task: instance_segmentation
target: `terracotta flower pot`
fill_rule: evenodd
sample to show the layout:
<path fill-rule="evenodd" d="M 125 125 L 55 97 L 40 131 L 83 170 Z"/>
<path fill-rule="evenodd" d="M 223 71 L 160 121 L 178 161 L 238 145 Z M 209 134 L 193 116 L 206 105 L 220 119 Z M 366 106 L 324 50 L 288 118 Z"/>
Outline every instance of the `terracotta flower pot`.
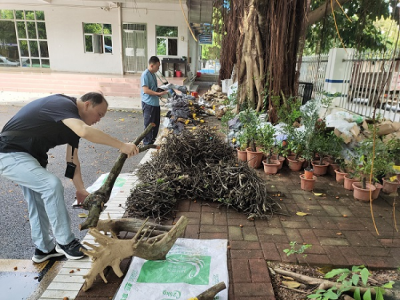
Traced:
<path fill-rule="evenodd" d="M 339 164 L 334 163 L 330 163 L 328 167 L 328 173 L 333 176 L 336 176 L 335 170 L 339 170 L 340 167 Z"/>
<path fill-rule="evenodd" d="M 255 152 L 251 151 L 251 148 L 247 148 L 246 150 L 247 154 L 247 162 L 249 167 L 257 169 L 258 168 L 261 166 L 261 163 L 263 159 L 263 152 L 259 151 Z"/>
<path fill-rule="evenodd" d="M 312 191 L 314 187 L 315 182 L 317 177 L 315 176 L 314 175 L 312 179 L 306 179 L 304 174 L 302 174 L 301 176 L 300 174 L 301 182 L 301 189 L 307 191 Z"/>
<path fill-rule="evenodd" d="M 264 166 L 264 172 L 267 174 L 272 175 L 277 173 L 279 169 L 280 165 L 280 162 L 277 160 L 270 159 L 270 163 L 266 163 L 268 162 L 265 160 L 262 161 L 262 162 Z"/>
<path fill-rule="evenodd" d="M 278 160 L 280 164 L 279 169 L 282 169 L 284 161 L 285 161 L 285 158 L 283 156 L 279 156 L 279 160 L 277 155 L 272 155 L 271 158 L 275 160 Z"/>
<path fill-rule="evenodd" d="M 387 193 L 385 194 L 390 194 L 396 192 L 400 184 L 398 179 L 397 181 L 397 179 L 393 181 L 392 182 L 384 178 L 383 179 L 383 185 L 382 192 Z"/>
<path fill-rule="evenodd" d="M 369 202 L 371 197 L 373 201 L 373 193 L 376 189 L 376 188 L 373 184 L 367 183 L 366 184 L 366 189 L 363 189 L 362 187 L 362 183 L 360 182 L 354 182 L 352 183 L 353 189 L 353 197 L 357 200 L 364 202 Z"/>
<path fill-rule="evenodd" d="M 239 150 L 241 149 L 237 149 L 237 155 L 238 161 L 246 162 L 247 160 L 247 152 L 245 151 Z"/>
<path fill-rule="evenodd" d="M 313 179 L 314 173 L 313 169 L 304 169 L 304 175 L 306 176 L 303 176 L 307 179 Z"/>
<path fill-rule="evenodd" d="M 359 182 L 359 179 L 357 178 L 349 178 L 348 175 L 350 174 L 348 174 L 344 176 L 344 188 L 348 190 L 353 190 L 353 188 L 352 183 L 357 182 Z"/>
<path fill-rule="evenodd" d="M 375 183 L 375 189 L 376 187 L 375 191 L 372 192 L 372 199 L 374 200 L 378 198 L 381 190 L 382 190 L 383 186 L 383 185 L 379 183 Z"/>
<path fill-rule="evenodd" d="M 334 171 L 336 175 L 336 182 L 341 183 L 345 182 L 344 181 L 344 179 L 345 175 L 349 174 L 345 172 L 341 172 L 341 171 L 337 169 L 338 170 L 334 170 Z"/>
<path fill-rule="evenodd" d="M 313 161 L 312 163 L 314 171 L 314 175 L 321 176 L 326 174 L 328 170 L 329 163 L 323 161 L 323 164 L 321 165 L 320 166 L 319 161 Z"/>
<path fill-rule="evenodd" d="M 301 170 L 303 166 L 303 161 L 305 160 L 300 160 L 292 159 L 288 157 L 287 156 L 288 161 L 288 165 L 290 169 L 290 170 L 295 171 L 299 171 Z"/>

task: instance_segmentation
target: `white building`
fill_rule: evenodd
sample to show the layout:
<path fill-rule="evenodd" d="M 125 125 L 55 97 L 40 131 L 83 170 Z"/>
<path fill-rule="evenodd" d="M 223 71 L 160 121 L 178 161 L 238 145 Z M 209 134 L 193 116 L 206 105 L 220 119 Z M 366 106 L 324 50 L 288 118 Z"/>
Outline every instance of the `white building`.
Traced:
<path fill-rule="evenodd" d="M 4 74 L 9 80 L 15 72 L 48 74 L 64 72 L 84 74 L 94 74 L 111 77 L 140 73 L 147 67 L 148 58 L 156 54 L 162 61 L 162 72 L 168 71 L 171 77 L 176 75 L 176 71 L 181 71 L 183 78 L 197 72 L 201 52 L 198 40 L 202 33 L 203 23 L 211 24 L 213 0 L 121 0 L 112 2 L 92 0 L 0 0 L 0 66 L 6 67 L 0 69 L 0 74 Z M 3 84 L 0 84 L 0 90 L 11 90 Z"/>

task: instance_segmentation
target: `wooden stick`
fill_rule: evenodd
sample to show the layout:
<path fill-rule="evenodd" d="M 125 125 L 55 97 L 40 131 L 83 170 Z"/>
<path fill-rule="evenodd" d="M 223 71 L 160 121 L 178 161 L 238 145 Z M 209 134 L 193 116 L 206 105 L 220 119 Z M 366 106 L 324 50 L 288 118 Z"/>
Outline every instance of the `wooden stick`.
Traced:
<path fill-rule="evenodd" d="M 92 227 L 96 227 L 99 219 L 100 214 L 103 209 L 105 203 L 109 200 L 111 193 L 112 189 L 117 178 L 120 173 L 125 162 L 127 158 L 127 154 L 121 153 L 116 161 L 107 178 L 103 185 L 96 191 L 88 195 L 84 201 L 82 205 L 83 208 L 89 211 L 87 219 L 81 224 L 79 226 L 79 230 L 84 230 Z M 153 122 L 146 127 L 145 131 L 133 142 L 137 146 L 152 129 L 155 125 Z M 156 146 L 145 145 L 147 146 L 141 148 L 143 151 Z"/>

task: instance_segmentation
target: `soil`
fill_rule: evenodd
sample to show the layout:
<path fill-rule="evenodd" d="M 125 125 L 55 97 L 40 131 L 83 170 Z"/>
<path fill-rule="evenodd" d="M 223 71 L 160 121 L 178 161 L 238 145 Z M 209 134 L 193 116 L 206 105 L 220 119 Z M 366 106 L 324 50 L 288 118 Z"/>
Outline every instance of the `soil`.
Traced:
<path fill-rule="evenodd" d="M 295 289 L 291 289 L 283 285 L 281 281 L 291 281 L 291 278 L 279 274 L 273 271 L 273 269 L 278 268 L 288 271 L 309 276 L 315 278 L 323 279 L 325 273 L 330 271 L 333 268 L 329 266 L 321 267 L 273 262 L 268 262 L 270 270 L 271 279 L 275 294 L 276 300 L 299 300 L 308 299 L 307 295 L 311 294 L 318 289 L 318 285 L 310 285 L 301 283 L 299 287 Z M 379 286 L 385 284 L 390 281 L 395 281 L 394 287 L 397 287 L 393 291 L 395 295 L 389 298 L 392 299 L 400 299 L 400 291 L 397 289 L 400 284 L 400 269 L 396 270 L 369 270 L 371 274 L 368 285 L 373 286 Z M 384 295 L 385 299 L 389 300 L 390 299 Z M 343 299 L 342 295 L 339 299 Z"/>

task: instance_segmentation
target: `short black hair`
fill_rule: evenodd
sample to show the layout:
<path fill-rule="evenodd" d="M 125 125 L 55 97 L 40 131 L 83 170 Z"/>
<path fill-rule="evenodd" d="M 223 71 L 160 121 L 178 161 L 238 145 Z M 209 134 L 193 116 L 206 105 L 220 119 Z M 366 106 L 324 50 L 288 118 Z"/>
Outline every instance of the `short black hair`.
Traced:
<path fill-rule="evenodd" d="M 80 98 L 82 101 L 83 102 L 89 101 L 92 103 L 93 107 L 104 102 L 106 102 L 106 103 L 108 107 L 108 103 L 107 101 L 101 93 L 93 92 L 89 92 L 80 97 Z"/>
<path fill-rule="evenodd" d="M 149 60 L 149 64 L 155 64 L 160 62 L 159 58 L 156 56 L 151 56 Z"/>

